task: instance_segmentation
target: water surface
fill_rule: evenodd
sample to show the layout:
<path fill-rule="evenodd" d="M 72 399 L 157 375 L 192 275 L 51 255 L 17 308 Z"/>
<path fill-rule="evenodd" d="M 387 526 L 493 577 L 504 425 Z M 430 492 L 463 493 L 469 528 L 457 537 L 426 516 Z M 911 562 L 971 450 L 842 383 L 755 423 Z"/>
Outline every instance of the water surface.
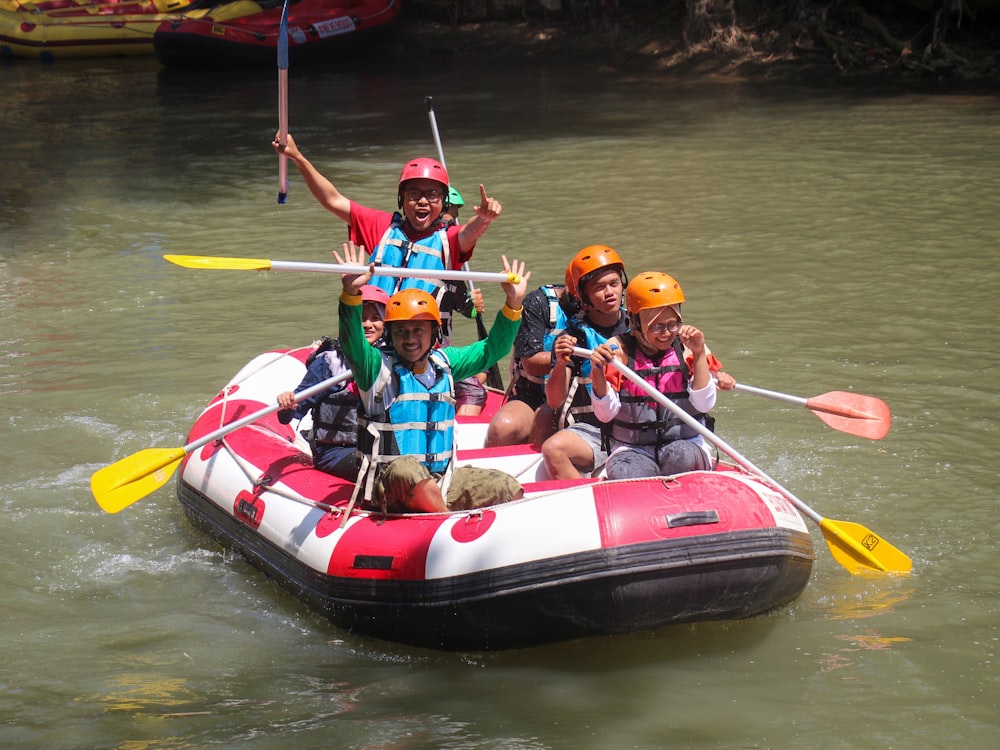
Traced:
<path fill-rule="evenodd" d="M 291 71 L 290 129 L 305 152 L 350 198 L 391 210 L 399 167 L 406 158 L 435 153 L 422 97 L 433 94 L 452 180 L 469 201 L 482 181 L 505 209 L 478 247 L 472 267 L 499 271 L 499 254 L 528 259 L 535 283 L 560 280 L 569 256 L 586 244 L 608 243 L 624 256 L 630 273 L 663 269 L 678 278 L 687 294 L 686 312 L 738 380 L 798 396 L 850 389 L 886 400 L 895 416 L 889 437 L 874 443 L 832 430 L 805 410 L 745 395 L 723 394 L 717 415 L 722 436 L 823 516 L 865 524 L 911 555 L 915 572 L 904 578 L 852 577 L 832 559 L 818 530 L 815 572 L 804 596 L 782 610 L 750 621 L 700 624 L 501 653 L 435 653 L 357 637 L 329 624 L 190 528 L 177 507 L 173 483 L 115 516 L 103 514 L 88 491 L 92 472 L 145 447 L 178 447 L 201 408 L 234 372 L 263 349 L 302 344 L 333 330 L 339 281 L 329 275 L 191 271 L 165 263 L 164 252 L 325 261 L 345 237 L 344 226 L 313 201 L 293 170 L 288 205 L 276 206 L 277 166 L 268 144 L 276 125 L 274 72 L 174 75 L 142 59 L 3 67 L 3 149 L 0 195 L 0 400 L 4 413 L 0 538 L 7 562 L 0 577 L 0 638 L 7 645 L 0 685 L 0 744 L 19 747 L 230 748 L 810 748 L 993 747 L 997 744 L 997 417 L 1000 154 L 1000 99 L 993 96 L 674 81 L 530 67 L 506 72 L 449 67 L 408 72 L 375 69 Z"/>

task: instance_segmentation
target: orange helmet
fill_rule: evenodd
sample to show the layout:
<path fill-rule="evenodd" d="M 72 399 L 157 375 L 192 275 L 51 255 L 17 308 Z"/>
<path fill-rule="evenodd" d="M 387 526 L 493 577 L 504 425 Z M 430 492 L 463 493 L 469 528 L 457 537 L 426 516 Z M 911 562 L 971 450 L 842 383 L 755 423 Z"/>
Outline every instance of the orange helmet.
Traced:
<path fill-rule="evenodd" d="M 438 305 L 434 297 L 424 290 L 413 288 L 408 288 L 395 293 L 389 298 L 385 320 L 386 323 L 401 321 L 426 320 L 441 326 L 441 319 Z"/>
<path fill-rule="evenodd" d="M 683 292 L 678 282 L 670 275 L 660 272 L 643 272 L 630 281 L 625 292 L 625 301 L 626 307 L 630 314 L 635 314 L 644 309 L 656 308 L 681 304 L 685 300 Z"/>
<path fill-rule="evenodd" d="M 624 284 L 625 280 L 625 266 L 617 252 L 608 246 L 600 245 L 591 245 L 580 250 L 571 261 L 567 269 L 567 288 L 573 296 L 583 299 L 582 288 L 595 272 L 611 267 L 617 267 Z"/>
<path fill-rule="evenodd" d="M 450 184 L 447 171 L 443 165 L 431 158 L 422 157 L 410 160 L 402 168 L 399 179 L 399 187 L 408 180 L 415 179 L 428 179 L 436 181 L 442 184 L 445 192 L 447 192 Z"/>

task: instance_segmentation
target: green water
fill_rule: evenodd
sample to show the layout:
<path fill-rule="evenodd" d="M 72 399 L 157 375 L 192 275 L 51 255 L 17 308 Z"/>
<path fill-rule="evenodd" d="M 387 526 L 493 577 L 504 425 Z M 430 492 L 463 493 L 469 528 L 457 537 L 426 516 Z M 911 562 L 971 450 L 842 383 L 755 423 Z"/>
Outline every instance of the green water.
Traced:
<path fill-rule="evenodd" d="M 348 196 L 390 210 L 402 161 L 434 150 L 422 98 L 433 94 L 452 180 L 468 199 L 482 181 L 505 209 L 477 249 L 472 267 L 499 271 L 499 254 L 528 259 L 535 283 L 560 280 L 569 256 L 586 244 L 609 243 L 625 257 L 629 272 L 664 269 L 686 289 L 685 319 L 699 326 L 730 372 L 743 382 L 801 396 L 850 389 L 884 399 L 894 414 L 890 436 L 875 443 L 832 430 L 805 410 L 735 393 L 720 396 L 719 430 L 728 441 L 824 516 L 865 524 L 911 555 L 915 571 L 905 578 L 852 577 L 831 558 L 817 530 L 814 575 L 804 595 L 783 610 L 750 621 L 698 625 L 493 654 L 438 654 L 360 638 L 336 629 L 191 529 L 178 510 L 172 484 L 115 516 L 103 514 L 89 493 L 92 472 L 141 448 L 181 446 L 194 416 L 229 377 L 260 350 L 303 343 L 334 329 L 338 279 L 324 275 L 191 271 L 163 262 L 164 252 L 325 261 L 345 237 L 344 226 L 314 203 L 293 169 L 288 205 L 276 206 L 277 164 L 269 143 L 276 125 L 274 72 L 168 76 L 151 60 L 110 60 L 51 66 L 5 65 L 0 198 L 0 395 L 4 465 L 0 505 L 0 640 L 6 645 L 0 683 L 0 744 L 11 747 L 68 748 L 659 748 L 991 748 L 997 745 L 998 435 L 997 247 L 1000 242 L 1000 98 L 984 95 L 796 88 L 580 75 L 580 71 L 463 69 L 292 71 L 290 128 L 302 148 Z"/>

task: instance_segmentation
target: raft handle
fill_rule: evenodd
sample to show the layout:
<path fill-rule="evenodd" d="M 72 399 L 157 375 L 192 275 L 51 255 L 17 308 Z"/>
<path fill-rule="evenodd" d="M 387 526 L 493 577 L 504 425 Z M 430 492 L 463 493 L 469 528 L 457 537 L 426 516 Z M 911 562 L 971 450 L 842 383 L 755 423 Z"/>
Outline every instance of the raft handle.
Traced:
<path fill-rule="evenodd" d="M 705 511 L 694 511 L 675 514 L 667 514 L 666 519 L 668 528 L 673 528 L 697 525 L 715 524 L 720 522 L 719 513 L 715 510 L 709 510 Z"/>

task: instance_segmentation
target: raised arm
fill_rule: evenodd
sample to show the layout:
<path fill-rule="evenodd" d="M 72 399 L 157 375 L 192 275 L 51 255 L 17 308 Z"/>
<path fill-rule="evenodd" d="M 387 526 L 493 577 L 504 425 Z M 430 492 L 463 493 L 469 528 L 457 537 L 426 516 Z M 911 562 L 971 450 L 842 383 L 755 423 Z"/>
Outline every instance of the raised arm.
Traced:
<path fill-rule="evenodd" d="M 502 211 L 502 206 L 499 201 L 487 195 L 484 185 L 480 183 L 480 204 L 473 207 L 475 216 L 460 229 L 458 237 L 459 251 L 465 255 L 471 252 L 479 238 L 484 234 L 491 222 L 497 218 Z"/>
<path fill-rule="evenodd" d="M 344 222 L 349 222 L 351 201 L 345 196 L 307 160 L 298 149 L 292 136 L 288 133 L 286 145 L 281 147 L 277 134 L 272 142 L 275 151 L 286 156 L 295 164 L 314 198 L 325 208 L 334 214 Z"/>
<path fill-rule="evenodd" d="M 343 290 L 341 294 L 338 307 L 339 321 L 339 340 L 343 353 L 353 372 L 356 384 L 361 391 L 368 391 L 375 382 L 381 365 L 381 356 L 378 350 L 368 342 L 364 335 L 361 319 L 363 303 L 361 289 L 372 276 L 369 270 L 361 274 L 345 273 L 341 274 Z M 351 242 L 343 243 L 343 255 L 333 251 L 334 257 L 338 264 L 355 265 L 364 265 L 365 251 Z"/>

